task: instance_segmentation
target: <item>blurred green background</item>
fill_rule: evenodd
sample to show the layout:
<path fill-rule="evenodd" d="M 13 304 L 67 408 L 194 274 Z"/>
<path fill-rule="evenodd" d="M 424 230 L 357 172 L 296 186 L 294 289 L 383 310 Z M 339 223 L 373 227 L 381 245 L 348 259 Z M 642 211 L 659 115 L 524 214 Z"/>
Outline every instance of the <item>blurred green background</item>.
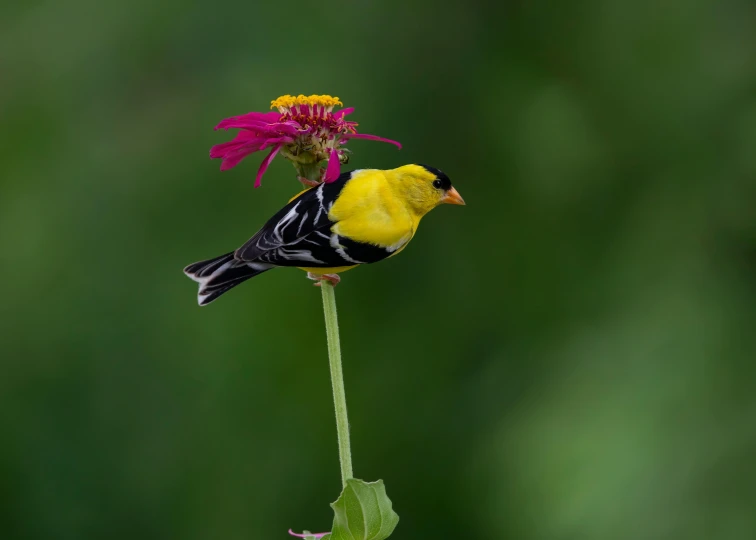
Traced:
<path fill-rule="evenodd" d="M 281 93 L 331 93 L 353 107 L 362 131 L 400 140 L 405 148 L 354 140 L 352 168 L 389 168 L 417 161 L 447 171 L 469 205 L 442 208 L 427 216 L 411 247 L 396 258 L 348 273 L 337 290 L 356 476 L 384 480 L 401 519 L 396 539 L 754 539 L 756 530 L 756 5 L 747 0 L 436 2 L 354 0 L 344 4 L 72 0 L 3 3 L 0 9 L 0 245 L 2 354 L 0 392 L 0 537 L 10 539 L 287 539 L 286 529 L 328 530 L 340 482 L 320 294 L 298 270 L 273 271 L 245 284 L 206 309 L 196 306 L 196 286 L 180 273 L 185 264 L 239 247 L 297 188 L 289 163 L 275 161 L 258 191 L 251 188 L 261 154 L 222 174 L 207 150 L 231 136 L 211 129 L 221 118 L 266 108 Z"/>

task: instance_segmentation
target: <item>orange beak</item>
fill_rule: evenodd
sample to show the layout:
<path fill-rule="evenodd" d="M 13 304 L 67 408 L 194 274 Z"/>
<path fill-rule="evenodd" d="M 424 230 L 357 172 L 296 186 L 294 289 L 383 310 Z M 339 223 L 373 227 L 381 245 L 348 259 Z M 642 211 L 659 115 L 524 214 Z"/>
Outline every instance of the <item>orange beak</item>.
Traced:
<path fill-rule="evenodd" d="M 443 203 L 458 205 L 464 205 L 466 204 L 461 196 L 453 186 L 446 193 L 446 194 L 441 200 L 442 204 Z"/>

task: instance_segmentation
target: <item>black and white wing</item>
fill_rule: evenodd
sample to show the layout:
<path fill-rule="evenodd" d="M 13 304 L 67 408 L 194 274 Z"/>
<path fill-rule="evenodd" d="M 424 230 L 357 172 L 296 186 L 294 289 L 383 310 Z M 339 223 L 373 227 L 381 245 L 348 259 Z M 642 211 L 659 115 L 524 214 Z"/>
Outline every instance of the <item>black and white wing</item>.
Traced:
<path fill-rule="evenodd" d="M 384 248 L 356 242 L 339 236 L 331 231 L 334 222 L 329 219 L 328 215 L 331 208 L 346 183 L 351 177 L 351 171 L 343 174 L 333 183 L 320 185 L 305 192 L 291 201 L 268 221 L 254 236 L 235 252 L 235 258 L 244 261 L 269 263 L 278 266 L 289 266 L 329 268 L 371 263 L 385 258 L 391 254 Z"/>

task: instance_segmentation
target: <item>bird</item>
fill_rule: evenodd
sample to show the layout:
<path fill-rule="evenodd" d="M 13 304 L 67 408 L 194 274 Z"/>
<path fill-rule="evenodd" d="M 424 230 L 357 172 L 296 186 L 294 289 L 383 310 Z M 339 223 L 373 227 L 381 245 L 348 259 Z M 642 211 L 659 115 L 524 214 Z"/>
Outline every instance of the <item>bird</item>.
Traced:
<path fill-rule="evenodd" d="M 198 303 L 203 307 L 244 281 L 277 267 L 295 267 L 307 272 L 307 276 L 319 285 L 324 279 L 335 286 L 340 280 L 340 273 L 360 265 L 378 262 L 401 252 L 413 237 L 423 216 L 441 204 L 466 205 L 446 173 L 429 165 L 411 164 L 388 170 L 362 169 L 346 172 L 330 183 L 321 183 L 299 193 L 265 223 L 260 230 L 238 249 L 220 256 L 188 265 L 183 272 L 199 284 Z"/>

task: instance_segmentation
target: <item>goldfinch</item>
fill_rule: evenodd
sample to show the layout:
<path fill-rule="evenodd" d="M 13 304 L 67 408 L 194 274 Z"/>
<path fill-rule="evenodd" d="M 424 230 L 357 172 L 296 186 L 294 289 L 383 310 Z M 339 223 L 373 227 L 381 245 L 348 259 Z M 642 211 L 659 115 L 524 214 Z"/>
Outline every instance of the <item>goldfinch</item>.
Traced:
<path fill-rule="evenodd" d="M 337 274 L 359 265 L 377 262 L 400 253 L 413 237 L 423 216 L 441 203 L 461 205 L 465 204 L 446 174 L 434 167 L 412 164 L 389 170 L 357 170 L 341 174 L 335 182 L 319 184 L 297 195 L 242 246 L 235 251 L 187 266 L 184 271 L 187 276 L 199 283 L 198 302 L 200 306 L 207 305 L 232 288 L 250 278 L 276 267 L 296 267 L 308 272 L 308 277 L 317 281 L 325 279 L 336 285 L 340 279 Z"/>

